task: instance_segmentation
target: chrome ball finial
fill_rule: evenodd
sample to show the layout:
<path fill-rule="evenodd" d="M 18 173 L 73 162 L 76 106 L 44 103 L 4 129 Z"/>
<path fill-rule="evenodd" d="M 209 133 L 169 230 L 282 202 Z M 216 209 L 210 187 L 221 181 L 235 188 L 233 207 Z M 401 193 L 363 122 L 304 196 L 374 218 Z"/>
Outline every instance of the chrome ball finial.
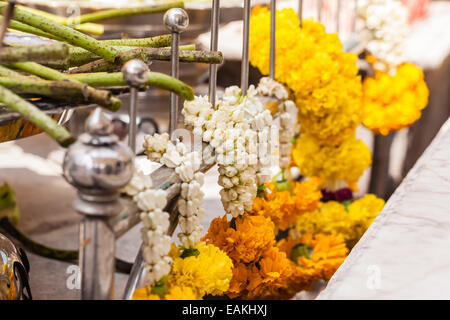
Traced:
<path fill-rule="evenodd" d="M 166 27 L 172 32 L 180 33 L 182 32 L 188 27 L 189 23 L 189 17 L 187 13 L 184 9 L 180 8 L 173 8 L 165 12 L 165 14 L 163 20 Z"/>
<path fill-rule="evenodd" d="M 133 173 L 133 161 L 134 157 L 132 151 L 127 147 L 119 143 L 117 137 L 112 132 L 112 125 L 110 121 L 100 108 L 97 108 L 88 119 L 86 123 L 87 132 L 81 135 L 76 142 L 69 147 L 64 158 L 63 169 L 64 176 L 67 181 L 79 190 L 107 192 L 123 187 L 131 180 Z"/>
<path fill-rule="evenodd" d="M 138 59 L 134 59 L 129 61 L 123 66 L 122 71 L 124 78 L 124 80 L 129 86 L 136 87 L 144 86 L 148 79 L 148 75 L 150 71 L 146 63 Z"/>
<path fill-rule="evenodd" d="M 87 118 L 85 125 L 85 130 L 92 135 L 103 136 L 107 136 L 113 134 L 113 125 L 112 123 L 105 114 L 100 108 L 96 108 L 92 114 Z"/>

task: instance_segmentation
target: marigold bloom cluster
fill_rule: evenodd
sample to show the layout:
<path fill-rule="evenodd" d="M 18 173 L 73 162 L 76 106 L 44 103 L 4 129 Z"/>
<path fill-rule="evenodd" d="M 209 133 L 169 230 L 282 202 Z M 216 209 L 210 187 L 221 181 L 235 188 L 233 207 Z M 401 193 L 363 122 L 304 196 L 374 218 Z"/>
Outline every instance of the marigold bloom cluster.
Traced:
<path fill-rule="evenodd" d="M 264 216 L 270 218 L 278 229 L 285 230 L 297 221 L 298 217 L 305 212 L 314 210 L 318 208 L 322 194 L 320 190 L 320 184 L 318 179 L 310 179 L 300 182 L 290 182 L 292 186 L 292 193 L 288 190 L 280 191 L 277 190 L 276 183 L 272 182 L 266 184 L 265 197 L 258 197 L 254 199 L 252 214 Z"/>
<path fill-rule="evenodd" d="M 420 118 L 422 109 L 426 108 L 428 101 L 429 91 L 424 79 L 424 75 L 422 70 L 413 64 L 402 64 L 397 69 L 396 73 L 392 76 L 387 73 L 380 71 L 376 71 L 374 77 L 366 78 L 363 84 L 363 99 L 362 120 L 364 125 L 376 133 L 387 135 L 392 131 L 401 129 L 412 124 Z"/>
<path fill-rule="evenodd" d="M 361 83 L 356 62 L 356 55 L 344 52 L 337 34 L 327 34 L 324 27 L 320 23 L 309 20 L 303 21 L 303 27 L 299 28 L 299 21 L 296 13 L 291 9 L 284 9 L 277 12 L 277 22 L 276 27 L 277 39 L 284 39 L 276 43 L 276 79 L 287 86 L 293 93 L 299 111 L 298 115 L 303 131 L 314 135 L 324 143 L 331 144 L 339 143 L 349 136 L 360 122 Z M 257 7 L 252 11 L 250 37 L 250 62 L 264 74 L 269 73 L 270 22 L 270 13 L 267 8 Z"/>
<path fill-rule="evenodd" d="M 307 270 L 313 274 L 311 278 L 316 278 L 328 281 L 345 259 L 349 251 L 345 243 L 343 236 L 339 234 L 325 235 L 327 234 L 318 234 L 314 235 L 310 234 L 305 234 L 299 239 L 294 239 L 290 237 L 281 240 L 277 243 L 277 247 L 288 255 L 299 269 Z M 298 247 L 302 247 L 308 251 L 305 255 L 299 255 L 296 251 Z"/>
<path fill-rule="evenodd" d="M 372 194 L 366 194 L 363 198 L 352 201 L 349 205 L 335 201 L 330 201 L 325 203 L 319 208 L 313 211 L 304 214 L 299 217 L 296 226 L 299 231 L 303 234 L 316 234 L 320 233 L 327 234 L 342 234 L 348 247 L 351 248 L 356 244 L 367 229 L 382 209 L 384 205 L 384 200 L 379 198 Z"/>
<path fill-rule="evenodd" d="M 310 177 L 319 177 L 327 181 L 335 181 L 344 180 L 350 185 L 356 183 L 366 168 L 371 165 L 371 153 L 367 146 L 360 140 L 353 137 L 344 141 L 341 145 L 335 146 L 322 145 L 313 137 L 309 135 L 302 135 L 297 141 L 296 147 L 292 153 L 295 164 L 299 167 L 303 175 Z"/>
<path fill-rule="evenodd" d="M 240 216 L 232 220 L 234 225 L 228 220 L 226 215 L 221 218 L 215 218 L 211 223 L 208 231 L 203 240 L 216 246 L 227 253 L 228 256 L 235 261 L 246 263 L 252 262 L 258 259 L 267 250 L 272 247 L 275 241 L 274 228 L 274 224 L 270 219 L 263 216 L 254 216 L 247 214 Z"/>
<path fill-rule="evenodd" d="M 156 294 L 152 294 L 152 288 L 150 287 L 140 288 L 135 290 L 132 297 L 132 300 L 196 300 L 197 298 L 192 289 L 188 287 L 184 287 L 172 286 L 164 296 L 163 298 Z"/>
<path fill-rule="evenodd" d="M 207 244 L 203 242 L 198 242 L 195 247 L 197 254 L 185 257 L 179 253 L 170 252 L 178 257 L 174 258 L 169 280 L 170 286 L 188 287 L 192 289 L 195 294 L 199 297 L 209 294 L 214 295 L 220 295 L 228 290 L 232 276 L 233 263 L 226 253 L 215 246 L 211 244 Z"/>

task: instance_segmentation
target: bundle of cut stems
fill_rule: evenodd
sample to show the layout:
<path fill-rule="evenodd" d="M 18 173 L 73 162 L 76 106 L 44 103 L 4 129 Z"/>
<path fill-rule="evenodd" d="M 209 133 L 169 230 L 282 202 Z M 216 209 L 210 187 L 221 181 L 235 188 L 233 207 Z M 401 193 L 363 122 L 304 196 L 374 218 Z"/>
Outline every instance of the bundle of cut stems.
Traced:
<path fill-rule="evenodd" d="M 66 147 L 75 141 L 75 140 L 66 129 L 59 125 L 51 118 L 32 104 L 28 102 L 4 87 L 0 85 L 0 102 L 6 105 L 11 109 L 21 114 L 23 117 L 31 122 L 48 134 L 62 146 Z"/>
<path fill-rule="evenodd" d="M 26 61 L 59 63 L 62 64 L 69 62 L 69 48 L 66 44 L 60 43 L 56 44 L 42 45 L 25 46 L 17 47 L 9 47 L 3 48 L 0 52 L 0 63 L 4 64 L 7 63 L 22 62 Z"/>
<path fill-rule="evenodd" d="M 132 50 L 126 51 L 118 54 L 116 61 L 112 63 L 104 59 L 100 59 L 70 70 L 69 73 L 82 73 L 105 72 L 112 72 L 119 71 L 126 62 L 133 59 L 140 59 L 147 63 L 153 60 L 171 61 L 171 48 L 137 48 Z M 222 52 L 210 51 L 184 50 L 179 50 L 179 61 L 182 62 L 214 64 L 221 64 L 223 60 Z"/>

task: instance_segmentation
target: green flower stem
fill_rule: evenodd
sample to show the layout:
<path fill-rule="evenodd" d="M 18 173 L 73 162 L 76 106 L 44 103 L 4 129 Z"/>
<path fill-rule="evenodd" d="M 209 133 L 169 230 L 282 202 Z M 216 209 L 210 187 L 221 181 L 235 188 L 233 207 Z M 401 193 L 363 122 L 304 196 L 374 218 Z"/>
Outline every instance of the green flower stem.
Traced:
<path fill-rule="evenodd" d="M 15 6 L 31 13 L 42 16 L 48 19 L 56 22 L 61 24 L 65 24 L 67 18 L 56 15 L 34 8 L 24 6 L 20 5 Z M 85 24 L 71 26 L 76 30 L 83 32 L 92 33 L 90 34 L 100 35 L 104 33 L 104 29 L 103 25 L 91 23 L 87 23 Z"/>
<path fill-rule="evenodd" d="M 97 55 L 84 49 L 77 47 L 72 47 L 69 51 L 69 67 L 76 67 L 92 62 L 101 58 Z M 137 48 L 134 46 L 113 46 L 120 53 L 132 50 Z M 180 50 L 195 50 L 195 45 L 189 45 L 180 46 Z M 163 44 L 162 42 L 157 45 Z M 146 47 L 151 47 L 150 45 Z M 162 46 L 165 47 L 167 46 Z"/>
<path fill-rule="evenodd" d="M 165 74 L 156 72 L 150 72 L 146 84 L 150 86 L 153 86 L 170 91 L 175 93 L 186 100 L 194 100 L 194 94 L 192 88 L 181 81 Z M 116 73 L 94 73 L 76 74 L 70 75 L 70 77 L 94 87 L 114 87 L 125 86 L 127 85 L 124 80 L 121 71 Z"/>
<path fill-rule="evenodd" d="M 108 62 L 104 59 L 100 59 L 73 69 L 68 72 L 71 73 L 82 73 L 105 72 L 111 72 L 120 71 L 123 65 L 128 61 L 134 59 L 140 59 L 146 62 L 153 60 L 170 61 L 171 57 L 171 48 L 137 48 L 119 54 L 115 63 Z M 179 55 L 180 62 L 182 62 L 216 64 L 221 64 L 223 61 L 223 57 L 221 52 L 209 51 L 185 50 L 180 50 Z"/>
<path fill-rule="evenodd" d="M 143 47 L 156 47 L 154 48 L 170 46 L 172 37 L 170 33 L 166 35 L 161 35 L 153 37 L 147 38 L 118 39 L 106 40 L 101 40 L 101 42 L 109 45 L 116 46 L 120 46 Z"/>
<path fill-rule="evenodd" d="M 65 100 L 71 102 L 86 103 L 84 102 L 94 103 L 113 111 L 117 111 L 121 106 L 121 100 L 111 97 L 111 93 L 107 91 L 91 89 L 86 84 L 73 81 L 52 81 L 31 79 L 22 77 L 20 78 L 12 78 L 0 77 L 0 85 L 9 89 L 17 94 L 33 94 L 61 100 Z"/>
<path fill-rule="evenodd" d="M 19 113 L 26 119 L 30 121 L 57 141 L 61 146 L 66 147 L 75 141 L 75 140 L 66 129 L 59 125 L 50 117 L 33 105 L 2 86 L 0 86 L 0 101 L 12 110 L 13 110 Z M 24 81 L 22 79 L 18 81 Z"/>
<path fill-rule="evenodd" d="M 48 80 L 61 81 L 68 81 L 75 82 L 79 84 L 83 91 L 83 95 L 87 101 L 91 101 L 109 109 L 115 111 L 121 107 L 122 103 L 119 99 L 112 97 L 108 91 L 96 89 L 88 85 L 83 84 L 75 79 L 66 74 L 64 74 L 58 71 L 41 65 L 33 62 L 24 62 L 22 63 L 18 63 L 12 64 L 13 67 Z"/>
<path fill-rule="evenodd" d="M 118 52 L 112 47 L 84 34 L 71 28 L 58 23 L 39 15 L 34 14 L 20 8 L 15 8 L 13 16 L 14 20 L 27 24 L 63 39 L 69 43 L 78 46 L 95 53 L 106 60 L 111 62 L 115 61 Z M 6 6 L 6 3 L 0 3 L 0 11 L 2 14 Z"/>
<path fill-rule="evenodd" d="M 68 45 L 60 43 L 62 44 L 36 45 L 31 46 L 11 47 L 7 47 L 3 48 L 0 52 L 0 63 L 4 64 L 9 63 L 30 61 L 39 62 L 46 62 L 67 63 L 69 56 L 69 50 Z"/>
<path fill-rule="evenodd" d="M 144 6 L 131 8 L 127 8 L 104 10 L 86 14 L 80 16 L 75 19 L 67 18 L 65 24 L 69 25 L 74 24 L 74 20 L 75 21 L 81 24 L 89 22 L 96 22 L 108 19 L 124 17 L 142 14 L 158 13 L 163 12 L 176 7 L 180 8 L 184 8 L 184 2 L 178 2 L 169 4 L 162 5 Z"/>
<path fill-rule="evenodd" d="M 37 28 L 31 26 L 27 24 L 22 23 L 12 19 L 9 26 L 9 31 L 14 30 L 15 30 L 26 33 L 32 34 L 50 39 L 61 41 L 63 41 L 62 39 L 58 37 L 43 31 Z M 3 19 L 4 18 L 0 16 L 0 23 L 2 23 Z"/>

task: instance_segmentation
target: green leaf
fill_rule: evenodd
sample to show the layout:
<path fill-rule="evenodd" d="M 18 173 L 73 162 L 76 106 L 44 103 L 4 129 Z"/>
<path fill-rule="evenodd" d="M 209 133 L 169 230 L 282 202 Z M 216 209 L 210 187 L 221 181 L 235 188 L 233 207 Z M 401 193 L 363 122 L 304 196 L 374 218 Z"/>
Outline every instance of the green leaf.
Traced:
<path fill-rule="evenodd" d="M 235 230 L 236 230 L 236 218 L 232 218 L 230 222 L 230 228 L 231 228 Z"/>
<path fill-rule="evenodd" d="M 20 217 L 20 210 L 17 204 L 16 197 L 13 189 L 6 183 L 0 187 L 0 219 L 5 217 L 9 219 L 13 225 L 17 225 L 19 221 Z"/>
<path fill-rule="evenodd" d="M 298 264 L 298 258 L 303 256 L 304 257 L 310 260 L 311 260 L 311 254 L 312 248 L 304 244 L 300 243 L 296 245 L 295 245 L 292 250 L 290 255 L 290 259 L 295 263 Z"/>
<path fill-rule="evenodd" d="M 264 185 L 260 185 L 259 187 L 258 185 L 257 192 L 257 197 L 266 198 L 266 194 L 265 191 L 267 187 Z"/>
<path fill-rule="evenodd" d="M 275 183 L 276 189 L 279 192 L 285 191 L 289 191 L 292 195 L 293 193 L 293 189 L 291 183 L 287 180 L 280 180 L 282 181 L 278 181 Z"/>
<path fill-rule="evenodd" d="M 189 249 L 184 249 L 182 255 L 181 253 L 181 258 L 185 258 L 193 256 L 197 257 L 200 253 L 198 249 L 194 248 L 187 248 Z"/>
<path fill-rule="evenodd" d="M 352 203 L 352 200 L 345 200 L 347 201 L 343 201 L 342 203 L 344 206 L 346 211 L 348 212 L 349 205 Z"/>
<path fill-rule="evenodd" d="M 156 294 L 157 295 L 161 298 L 165 298 L 164 297 L 168 292 L 168 287 L 165 285 L 160 285 L 156 284 L 156 285 L 152 287 L 151 292 L 152 294 Z"/>

